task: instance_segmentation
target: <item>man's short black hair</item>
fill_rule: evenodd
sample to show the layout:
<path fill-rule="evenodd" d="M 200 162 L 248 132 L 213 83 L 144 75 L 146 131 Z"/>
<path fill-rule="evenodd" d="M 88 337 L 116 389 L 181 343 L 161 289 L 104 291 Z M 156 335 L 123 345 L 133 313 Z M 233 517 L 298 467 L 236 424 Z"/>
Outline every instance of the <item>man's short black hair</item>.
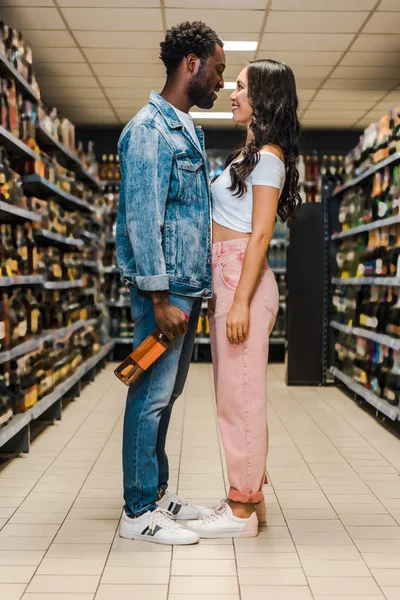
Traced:
<path fill-rule="evenodd" d="M 160 57 L 166 68 L 168 76 L 173 75 L 177 70 L 183 59 L 192 53 L 202 59 L 206 59 L 214 53 L 216 43 L 223 47 L 223 43 L 215 31 L 201 21 L 190 22 L 186 21 L 168 30 L 164 41 L 160 43 L 161 52 Z"/>

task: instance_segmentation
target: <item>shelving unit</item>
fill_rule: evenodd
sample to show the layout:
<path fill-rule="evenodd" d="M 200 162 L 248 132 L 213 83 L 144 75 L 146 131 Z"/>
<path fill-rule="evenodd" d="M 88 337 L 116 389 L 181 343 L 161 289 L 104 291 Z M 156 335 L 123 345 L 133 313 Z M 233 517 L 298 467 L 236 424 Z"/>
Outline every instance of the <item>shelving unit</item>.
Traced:
<path fill-rule="evenodd" d="M 10 223 L 22 223 L 28 221 L 40 223 L 42 220 L 41 216 L 29 210 L 20 208 L 7 203 L 3 201 L 0 201 L 0 221 Z"/>
<path fill-rule="evenodd" d="M 357 185 L 368 178 L 375 173 L 380 170 L 387 166 L 394 165 L 400 163 L 400 151 L 391 155 L 384 160 L 378 163 L 355 178 L 347 182 L 343 185 L 335 189 L 333 193 L 333 197 L 337 196 L 341 194 L 348 189 Z"/>
<path fill-rule="evenodd" d="M 380 412 L 392 420 L 395 421 L 400 419 L 400 411 L 398 407 L 391 406 L 390 404 L 381 399 L 369 390 L 357 383 L 354 379 L 343 373 L 338 369 L 335 366 L 330 367 L 330 372 L 335 378 L 344 383 L 347 388 L 365 400 L 369 404 L 376 408 Z"/>
<path fill-rule="evenodd" d="M 80 396 L 81 383 L 88 375 L 90 380 L 94 379 L 93 370 L 106 361 L 107 357 L 113 349 L 113 341 L 110 341 L 95 355 L 80 366 L 72 376 L 55 388 L 53 392 L 40 400 L 31 408 L 21 414 L 14 416 L 12 420 L 0 430 L 0 453 L 13 453 L 28 452 L 30 444 L 30 435 L 29 426 L 31 422 L 38 419 L 42 419 L 48 421 L 61 420 L 62 412 L 62 401 L 66 396 L 71 397 Z"/>
<path fill-rule="evenodd" d="M 4 277 L 0 277 L 0 287 L 6 287 L 19 286 L 17 287 L 26 286 L 38 285 L 43 286 L 45 282 L 43 277 L 39 275 L 30 275 L 28 276 L 18 276 Z"/>
<path fill-rule="evenodd" d="M 84 284 L 83 280 L 72 280 L 68 281 L 58 281 L 52 282 L 46 281 L 44 284 L 44 288 L 48 290 L 64 290 L 82 287 L 84 286 Z"/>
<path fill-rule="evenodd" d="M 400 223 L 400 215 L 376 221 L 363 225 L 356 227 L 350 229 L 339 233 L 333 233 L 331 237 L 332 240 L 342 239 L 343 238 L 360 234 L 361 233 L 389 226 Z"/>
<path fill-rule="evenodd" d="M 53 199 L 66 208 L 72 210 L 80 210 L 83 212 L 90 213 L 94 212 L 94 209 L 84 201 L 63 190 L 46 179 L 37 175 L 30 175 L 22 178 L 24 190 L 29 193 L 42 199 Z"/>
<path fill-rule="evenodd" d="M 37 102 L 39 101 L 39 97 L 30 85 L 20 74 L 15 68 L 14 66 L 8 59 L 4 53 L 0 52 L 0 73 L 2 76 L 11 77 L 15 80 L 17 89 L 34 101 Z"/>
<path fill-rule="evenodd" d="M 353 286 L 362 285 L 392 286 L 400 286 L 400 277 L 377 277 L 343 278 L 339 278 L 333 277 L 331 280 L 332 283 L 338 285 L 349 285 Z"/>
<path fill-rule="evenodd" d="M 45 245 L 56 246 L 62 249 L 71 251 L 72 249 L 76 249 L 81 248 L 84 244 L 83 240 L 72 238 L 67 238 L 59 234 L 54 233 L 49 231 L 40 229 L 35 231 L 34 236 L 35 240 L 41 245 Z"/>
<path fill-rule="evenodd" d="M 330 326 L 335 329 L 344 333 L 358 337 L 362 337 L 386 346 L 395 350 L 400 350 L 400 339 L 397 339 L 385 334 L 377 333 L 368 330 L 363 328 L 357 327 L 353 327 L 344 325 L 335 321 L 331 321 Z"/>
<path fill-rule="evenodd" d="M 2 126 L 0 126 L 0 145 L 6 148 L 12 155 L 14 160 L 39 160 L 40 157 L 30 148 L 23 142 L 16 137 L 10 132 Z"/>

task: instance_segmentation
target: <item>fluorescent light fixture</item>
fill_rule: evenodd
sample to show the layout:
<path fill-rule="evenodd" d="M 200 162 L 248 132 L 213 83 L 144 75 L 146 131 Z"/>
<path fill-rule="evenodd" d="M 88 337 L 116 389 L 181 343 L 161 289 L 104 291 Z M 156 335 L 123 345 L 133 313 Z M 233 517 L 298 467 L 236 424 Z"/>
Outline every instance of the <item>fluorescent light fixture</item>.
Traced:
<path fill-rule="evenodd" d="M 258 41 L 224 41 L 224 51 L 253 51 L 257 50 L 258 45 Z"/>
<path fill-rule="evenodd" d="M 228 90 L 232 90 L 236 89 L 236 82 L 224 82 L 224 88 L 222 89 Z"/>
<path fill-rule="evenodd" d="M 205 119 L 225 120 L 232 119 L 233 115 L 232 112 L 190 112 L 191 117 L 196 120 Z"/>

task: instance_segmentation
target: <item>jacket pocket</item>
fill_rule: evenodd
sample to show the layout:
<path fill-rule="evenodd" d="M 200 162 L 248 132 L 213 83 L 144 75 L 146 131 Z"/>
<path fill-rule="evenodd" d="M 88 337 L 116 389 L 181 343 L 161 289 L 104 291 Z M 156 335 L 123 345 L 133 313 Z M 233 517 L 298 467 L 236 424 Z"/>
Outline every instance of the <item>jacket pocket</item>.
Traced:
<path fill-rule="evenodd" d="M 177 158 L 178 176 L 179 184 L 178 201 L 184 204 L 191 204 L 197 201 L 201 198 L 201 178 L 203 163 L 202 158 L 182 156 Z"/>

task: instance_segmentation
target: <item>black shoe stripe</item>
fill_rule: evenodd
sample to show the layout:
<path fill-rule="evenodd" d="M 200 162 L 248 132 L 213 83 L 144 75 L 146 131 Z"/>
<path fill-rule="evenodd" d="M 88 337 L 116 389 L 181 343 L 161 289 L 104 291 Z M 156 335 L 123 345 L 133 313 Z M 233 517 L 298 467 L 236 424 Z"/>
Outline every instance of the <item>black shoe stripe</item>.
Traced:
<path fill-rule="evenodd" d="M 170 502 L 168 509 L 168 511 L 172 512 L 171 511 L 173 510 L 174 504 L 173 502 Z"/>
<path fill-rule="evenodd" d="M 176 516 L 180 511 L 182 507 L 182 505 L 178 504 L 176 504 L 175 507 L 172 512 L 174 513 L 172 514 Z"/>
<path fill-rule="evenodd" d="M 149 529 L 148 525 L 141 533 L 141 535 L 145 535 Z"/>

